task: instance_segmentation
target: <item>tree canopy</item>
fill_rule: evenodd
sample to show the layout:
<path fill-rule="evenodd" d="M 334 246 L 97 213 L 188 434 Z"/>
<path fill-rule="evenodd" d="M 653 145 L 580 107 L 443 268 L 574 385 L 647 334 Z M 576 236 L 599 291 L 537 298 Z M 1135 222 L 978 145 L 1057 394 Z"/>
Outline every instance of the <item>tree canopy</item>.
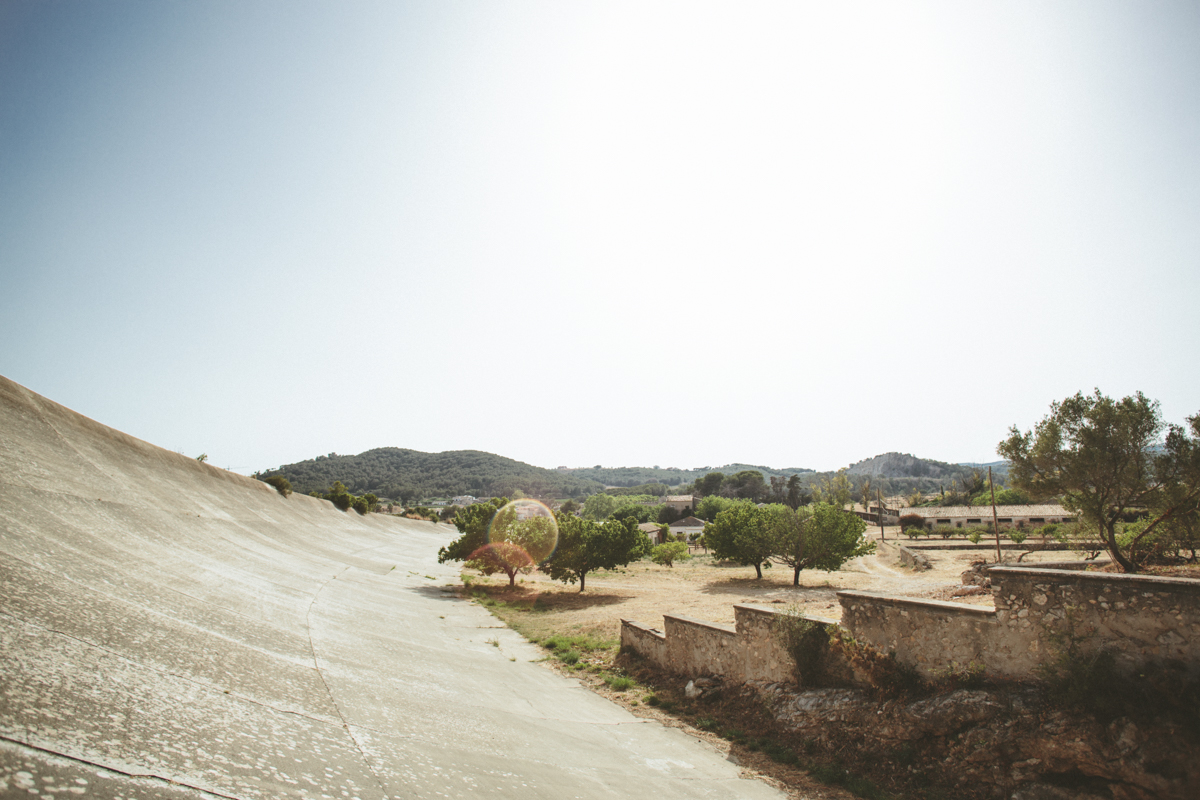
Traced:
<path fill-rule="evenodd" d="M 715 515 L 715 519 L 705 528 L 705 539 L 707 546 L 716 558 L 754 567 L 758 578 L 762 578 L 762 568 L 775 553 L 776 545 L 766 524 L 767 518 L 753 502 L 745 500 L 732 503 Z"/>
<path fill-rule="evenodd" d="M 1026 491 L 1036 499 L 1059 497 L 1063 505 L 1097 528 L 1114 561 L 1126 572 L 1138 572 L 1149 550 L 1141 546 L 1147 538 L 1175 527 L 1194 530 L 1200 499 L 1200 414 L 1187 418 L 1188 426 L 1164 425 L 1158 402 L 1147 399 L 1141 392 L 1115 401 L 1096 390 L 1091 396 L 1082 393 L 1051 404 L 1050 413 L 1031 430 L 1023 433 L 1013 425 L 1008 438 L 1000 443 L 997 451 L 1011 462 L 1008 479 L 1016 488 Z M 1132 536 L 1118 539 L 1117 527 L 1128 511 L 1142 509 L 1148 514 L 1145 524 Z"/>
<path fill-rule="evenodd" d="M 559 513 L 556 517 L 558 528 L 558 541 L 556 551 L 539 567 L 553 579 L 569 583 L 580 582 L 580 592 L 584 591 L 587 574 L 598 569 L 613 569 L 627 564 L 643 555 L 649 547 L 648 537 L 637 527 L 637 522 L 632 519 L 618 520 L 612 519 L 602 522 Z"/>
<path fill-rule="evenodd" d="M 762 579 L 762 567 L 771 561 L 793 568 L 793 585 L 799 585 L 799 571 L 806 569 L 837 570 L 849 559 L 875 552 L 875 544 L 864 539 L 866 523 L 856 515 L 830 504 L 820 503 L 794 510 L 784 504 L 772 504 L 760 507 L 744 501 L 735 503 L 719 513 L 713 523 L 706 528 L 705 539 L 714 556 L 755 567 L 757 578 Z"/>

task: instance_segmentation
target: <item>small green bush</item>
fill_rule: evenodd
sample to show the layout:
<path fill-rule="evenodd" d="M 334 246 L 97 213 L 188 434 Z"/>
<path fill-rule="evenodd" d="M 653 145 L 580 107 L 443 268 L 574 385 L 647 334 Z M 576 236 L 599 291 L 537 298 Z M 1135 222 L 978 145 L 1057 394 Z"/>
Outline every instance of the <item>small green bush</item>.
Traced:
<path fill-rule="evenodd" d="M 925 533 L 924 519 L 920 514 L 907 514 L 900 517 L 900 525 L 903 533 L 912 538 Z"/>
<path fill-rule="evenodd" d="M 273 475 L 261 479 L 266 483 L 274 487 L 280 495 L 286 497 L 291 495 L 293 491 L 290 481 L 282 475 Z"/>
<path fill-rule="evenodd" d="M 606 676 L 604 680 L 609 687 L 615 691 L 621 692 L 626 691 L 635 685 L 635 681 L 629 677 L 621 676 Z"/>
<path fill-rule="evenodd" d="M 1013 529 L 1008 531 L 1006 535 L 1010 540 L 1019 545 L 1025 541 L 1027 537 L 1027 533 L 1023 530 L 1019 529 Z"/>
<path fill-rule="evenodd" d="M 568 665 L 574 665 L 579 661 L 581 654 L 575 650 L 569 649 L 564 651 L 559 651 L 556 655 L 559 660 Z"/>
<path fill-rule="evenodd" d="M 654 547 L 651 552 L 651 560 L 658 564 L 673 567 L 673 563 L 676 559 L 682 561 L 691 558 L 687 544 L 677 541 L 671 541 Z"/>

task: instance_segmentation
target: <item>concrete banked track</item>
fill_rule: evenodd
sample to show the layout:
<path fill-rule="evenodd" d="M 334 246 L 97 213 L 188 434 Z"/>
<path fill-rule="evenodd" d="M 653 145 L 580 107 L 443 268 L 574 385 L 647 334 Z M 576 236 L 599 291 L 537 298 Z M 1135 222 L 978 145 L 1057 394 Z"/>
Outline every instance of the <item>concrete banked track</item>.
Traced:
<path fill-rule="evenodd" d="M 762 782 L 738 779 L 737 769 L 706 745 L 673 729 L 639 720 L 570 681 L 529 662 L 540 653 L 479 608 L 456 599 L 446 590 L 456 571 L 436 563 L 436 550 L 454 535 L 448 526 L 339 512 L 327 502 L 296 495 L 286 499 L 262 484 L 116 432 L 0 377 L 0 796 L 291 798 L 525 797 L 568 798 L 621 797 L 780 797 Z"/>

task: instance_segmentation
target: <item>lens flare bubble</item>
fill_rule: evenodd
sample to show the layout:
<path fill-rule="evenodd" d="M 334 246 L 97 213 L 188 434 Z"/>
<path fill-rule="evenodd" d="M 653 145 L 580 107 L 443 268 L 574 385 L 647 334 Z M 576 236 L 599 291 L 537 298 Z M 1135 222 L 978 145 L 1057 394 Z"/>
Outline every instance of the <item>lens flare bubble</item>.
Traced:
<path fill-rule="evenodd" d="M 550 509 L 537 500 L 523 498 L 511 502 L 496 512 L 489 526 L 488 537 L 489 544 L 505 542 L 522 548 L 536 565 L 552 555 L 557 545 L 558 533 L 557 523 Z"/>

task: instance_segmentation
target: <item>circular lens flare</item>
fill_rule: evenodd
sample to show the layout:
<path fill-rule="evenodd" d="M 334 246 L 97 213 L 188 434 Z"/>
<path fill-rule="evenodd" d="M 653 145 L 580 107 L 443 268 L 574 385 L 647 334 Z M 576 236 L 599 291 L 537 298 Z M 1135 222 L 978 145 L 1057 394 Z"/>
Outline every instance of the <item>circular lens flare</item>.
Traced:
<path fill-rule="evenodd" d="M 540 502 L 532 499 L 518 499 L 507 504 L 494 515 L 489 527 L 488 538 L 489 544 L 497 545 L 502 543 L 519 548 L 527 553 L 533 564 L 537 565 L 553 554 L 557 544 L 558 534 L 557 523 L 551 510 Z"/>

